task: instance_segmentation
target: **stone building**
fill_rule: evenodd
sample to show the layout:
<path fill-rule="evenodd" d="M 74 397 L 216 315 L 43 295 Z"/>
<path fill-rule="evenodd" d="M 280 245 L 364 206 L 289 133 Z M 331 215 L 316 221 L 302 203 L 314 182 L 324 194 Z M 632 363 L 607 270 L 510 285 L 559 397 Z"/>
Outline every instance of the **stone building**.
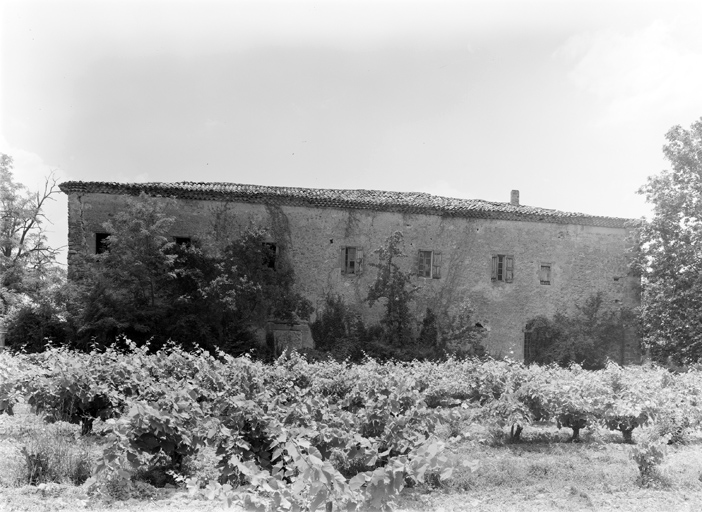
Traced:
<path fill-rule="evenodd" d="M 493 355 L 522 359 L 530 349 L 525 329 L 529 320 L 539 315 L 551 316 L 558 311 L 569 313 L 595 293 L 601 292 L 607 309 L 632 308 L 640 304 L 640 278 L 629 271 L 628 237 L 632 219 L 595 216 L 520 205 L 518 191 L 512 191 L 511 202 L 504 203 L 440 197 L 427 194 L 363 190 L 334 190 L 259 186 L 228 183 L 153 183 L 65 182 L 59 187 L 69 197 L 69 267 L 77 251 L 97 252 L 107 234 L 102 224 L 124 207 L 126 197 L 145 193 L 151 196 L 176 198 L 178 207 L 168 214 L 176 218 L 171 235 L 179 241 L 201 237 L 211 231 L 216 213 L 226 211 L 235 229 L 241 230 L 252 223 L 267 228 L 279 258 L 286 258 L 294 269 L 297 289 L 320 308 L 328 294 L 337 294 L 369 324 L 380 319 L 381 306 L 370 308 L 364 300 L 377 272 L 369 263 L 378 260 L 375 252 L 395 230 L 403 233 L 406 257 L 401 264 L 414 273 L 413 282 L 420 288 L 412 307 L 419 322 L 428 306 L 435 311 L 452 311 L 467 303 L 473 310 L 472 320 L 486 330 L 485 348 Z M 629 332 L 616 351 L 620 360 L 630 362 L 638 357 L 639 340 Z"/>

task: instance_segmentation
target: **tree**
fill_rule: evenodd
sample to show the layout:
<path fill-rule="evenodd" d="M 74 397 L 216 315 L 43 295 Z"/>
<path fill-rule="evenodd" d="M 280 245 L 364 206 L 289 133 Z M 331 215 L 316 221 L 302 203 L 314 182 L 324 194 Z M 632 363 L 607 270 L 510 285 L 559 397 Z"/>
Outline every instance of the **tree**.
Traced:
<path fill-rule="evenodd" d="M 129 198 L 127 207 L 103 226 L 110 234 L 106 241 L 107 250 L 85 261 L 79 274 L 82 278 L 78 285 L 79 297 L 75 305 L 81 326 L 79 333 L 83 338 L 94 338 L 100 344 L 108 343 L 121 333 L 138 338 L 158 335 L 159 327 L 173 301 L 172 286 L 175 255 L 169 254 L 168 250 L 172 244 L 166 234 L 175 220 L 164 213 L 165 204 L 161 201 L 143 195 L 138 198 Z"/>
<path fill-rule="evenodd" d="M 650 221 L 644 221 L 638 231 L 640 251 L 634 268 L 642 274 L 643 284 L 642 318 L 645 344 L 654 358 L 661 360 L 669 357 L 679 364 L 702 359 L 702 118 L 692 124 L 689 130 L 676 126 L 670 129 L 666 135 L 667 142 L 662 149 L 672 168 L 650 178 L 639 191 L 653 207 L 653 216 Z"/>
<path fill-rule="evenodd" d="M 626 336 L 625 332 L 636 328 L 635 315 L 627 309 L 612 311 L 605 308 L 604 295 L 599 292 L 588 297 L 582 305 L 576 304 L 575 313 L 568 315 L 560 312 L 550 319 L 544 316 L 538 316 L 527 322 L 528 343 L 531 348 L 531 353 L 525 354 L 525 363 L 550 364 L 554 363 L 564 367 L 576 363 L 587 369 L 597 369 L 604 368 L 609 358 L 623 364 L 621 348 Z"/>
<path fill-rule="evenodd" d="M 385 313 L 381 321 L 385 331 L 386 341 L 392 345 L 397 346 L 405 345 L 411 341 L 413 319 L 408 305 L 419 288 L 415 286 L 410 286 L 412 273 L 403 271 L 397 263 L 398 258 L 406 257 L 402 250 L 403 236 L 401 232 L 397 231 L 387 238 L 385 245 L 374 251 L 379 257 L 379 264 L 370 264 L 378 269 L 376 280 L 370 288 L 366 299 L 371 307 L 380 299 L 385 299 Z"/>
<path fill-rule="evenodd" d="M 64 339 L 63 320 L 58 318 L 51 332 L 44 328 L 43 318 L 62 309 L 61 289 L 65 281 L 64 273 L 55 264 L 55 257 L 58 251 L 48 246 L 44 228 L 46 220 L 43 211 L 46 202 L 59 192 L 53 171 L 46 179 L 42 190 L 31 192 L 23 185 L 15 181 L 13 174 L 13 158 L 0 152 L 0 326 L 8 330 L 7 343 L 11 345 L 20 338 L 23 344 L 43 345 L 45 335 L 51 337 L 58 332 L 56 337 Z"/>
<path fill-rule="evenodd" d="M 87 257 L 81 269 L 77 272 L 79 296 L 73 313 L 80 319 L 80 346 L 86 347 L 95 342 L 99 345 L 110 344 L 122 333 L 138 343 L 150 340 L 153 348 L 157 348 L 170 339 L 189 349 L 196 343 L 206 349 L 220 348 L 232 354 L 248 351 L 255 346 L 253 331 L 272 318 L 293 323 L 297 317 L 307 318 L 311 312 L 311 303 L 293 290 L 294 278 L 291 267 L 283 261 L 277 262 L 275 249 L 267 240 L 266 231 L 259 229 L 249 229 L 217 250 L 205 250 L 196 239 L 189 244 L 176 244 L 168 235 L 174 219 L 165 214 L 171 200 L 143 195 L 129 200 L 126 208 L 103 226 L 111 234 L 107 239 L 107 250 L 101 254 Z"/>
<path fill-rule="evenodd" d="M 12 171 L 13 167 L 13 159 L 8 155 L 0 153 L 0 205 L 1 209 L 0 228 L 0 270 L 2 287 L 21 292 L 22 283 L 28 273 L 41 276 L 54 262 L 58 250 L 48 247 L 44 227 L 46 219 L 43 209 L 48 200 L 53 200 L 52 196 L 58 193 L 57 179 L 52 172 L 45 180 L 43 190 L 31 192 L 23 185 L 15 181 Z"/>

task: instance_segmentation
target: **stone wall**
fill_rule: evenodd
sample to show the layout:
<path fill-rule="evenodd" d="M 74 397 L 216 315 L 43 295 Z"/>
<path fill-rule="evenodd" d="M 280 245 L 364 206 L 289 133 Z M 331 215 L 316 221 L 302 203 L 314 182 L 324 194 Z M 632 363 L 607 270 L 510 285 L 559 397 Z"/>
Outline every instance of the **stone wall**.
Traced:
<path fill-rule="evenodd" d="M 251 224 L 270 228 L 272 242 L 278 245 L 280 255 L 293 265 L 298 289 L 320 309 L 328 293 L 340 294 L 368 323 L 379 320 L 382 308 L 379 304 L 370 309 L 363 301 L 377 273 L 370 263 L 378 261 L 374 252 L 394 230 L 404 234 L 406 257 L 402 263 L 407 270 L 417 269 L 418 250 L 441 252 L 441 279 L 413 278 L 420 289 L 414 305 L 416 317 L 420 322 L 428 305 L 435 311 L 453 310 L 467 301 L 474 310 L 474 320 L 487 329 L 486 347 L 492 355 L 523 358 L 524 328 L 528 320 L 538 315 L 550 316 L 559 311 L 568 313 L 596 292 L 602 292 L 607 308 L 636 307 L 640 302 L 640 279 L 628 273 L 626 229 L 582 225 L 483 219 L 417 214 L 406 214 L 357 209 L 316 208 L 297 206 L 271 206 L 253 203 L 179 199 L 175 211 L 166 212 L 176 218 L 172 236 L 199 238 L 211 232 L 216 214 L 225 211 L 230 230 L 238 233 Z M 95 232 L 105 232 L 102 224 L 125 206 L 126 196 L 94 193 L 78 194 L 72 192 L 69 196 L 69 263 L 78 251 L 95 252 Z M 499 254 L 514 256 L 513 282 L 492 281 L 492 257 Z M 342 274 L 341 250 L 349 245 L 363 250 L 364 259 L 360 274 Z M 540 264 L 551 265 L 551 284 L 540 284 Z M 638 339 L 628 336 L 627 360 L 636 359 Z"/>

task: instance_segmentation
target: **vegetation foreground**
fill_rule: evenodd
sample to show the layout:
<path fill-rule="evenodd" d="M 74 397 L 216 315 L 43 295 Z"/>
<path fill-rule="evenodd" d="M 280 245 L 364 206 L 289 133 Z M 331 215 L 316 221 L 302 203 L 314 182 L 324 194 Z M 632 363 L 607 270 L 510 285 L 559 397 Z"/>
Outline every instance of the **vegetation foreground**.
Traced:
<path fill-rule="evenodd" d="M 332 361 L 311 363 L 293 353 L 268 365 L 242 357 L 186 352 L 172 345 L 153 353 L 130 344 L 126 349 L 79 353 L 57 348 L 31 355 L 0 353 L 0 488 L 9 509 L 46 509 L 213 510 L 223 506 L 264 510 L 364 510 L 368 509 L 433 510 L 665 509 L 686 510 L 702 506 L 702 445 L 700 441 L 702 373 L 694 369 L 675 373 L 656 367 L 619 367 L 613 364 L 595 373 L 578 368 L 526 366 L 512 362 L 449 359 L 443 362 L 379 363 L 369 360 L 356 366 Z"/>

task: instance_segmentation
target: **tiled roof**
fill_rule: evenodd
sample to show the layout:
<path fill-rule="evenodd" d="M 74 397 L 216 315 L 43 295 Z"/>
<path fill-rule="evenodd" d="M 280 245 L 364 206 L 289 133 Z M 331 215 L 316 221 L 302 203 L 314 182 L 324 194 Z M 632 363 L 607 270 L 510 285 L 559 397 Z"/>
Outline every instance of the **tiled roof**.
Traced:
<path fill-rule="evenodd" d="M 275 205 L 304 206 L 320 208 L 357 209 L 455 217 L 494 219 L 598 226 L 619 228 L 632 225 L 636 220 L 565 212 L 549 209 L 480 200 L 451 198 L 416 192 L 397 192 L 370 190 L 319 189 L 288 187 L 279 187 L 210 182 L 135 183 L 97 182 L 68 181 L 60 184 L 60 189 L 65 193 L 93 193 L 138 195 L 142 192 L 152 196 L 174 197 L 185 199 L 224 201 L 224 200 Z"/>

